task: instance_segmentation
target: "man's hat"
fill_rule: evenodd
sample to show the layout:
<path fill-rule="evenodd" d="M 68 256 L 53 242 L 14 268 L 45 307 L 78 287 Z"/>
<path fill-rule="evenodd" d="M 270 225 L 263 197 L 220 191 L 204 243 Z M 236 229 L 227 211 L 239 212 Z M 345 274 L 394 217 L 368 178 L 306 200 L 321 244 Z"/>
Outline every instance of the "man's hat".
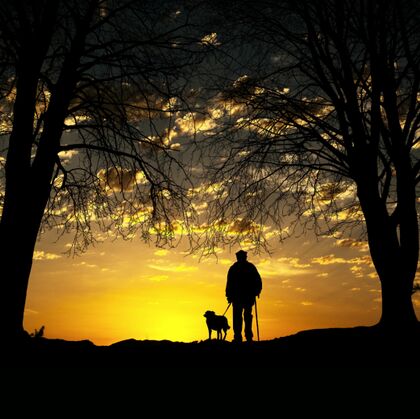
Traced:
<path fill-rule="evenodd" d="M 241 255 L 247 255 L 247 252 L 243 250 L 238 250 L 240 251 L 236 252 L 236 255 L 240 256 Z"/>

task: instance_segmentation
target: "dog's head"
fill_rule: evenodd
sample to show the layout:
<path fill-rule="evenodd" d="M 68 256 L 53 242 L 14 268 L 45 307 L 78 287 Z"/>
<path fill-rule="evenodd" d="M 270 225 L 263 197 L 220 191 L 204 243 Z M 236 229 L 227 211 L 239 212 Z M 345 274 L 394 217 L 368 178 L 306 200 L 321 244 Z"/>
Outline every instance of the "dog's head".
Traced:
<path fill-rule="evenodd" d="M 215 316 L 215 312 L 213 311 L 208 311 L 210 310 L 206 311 L 204 314 L 204 317 L 209 318 L 213 317 Z"/>

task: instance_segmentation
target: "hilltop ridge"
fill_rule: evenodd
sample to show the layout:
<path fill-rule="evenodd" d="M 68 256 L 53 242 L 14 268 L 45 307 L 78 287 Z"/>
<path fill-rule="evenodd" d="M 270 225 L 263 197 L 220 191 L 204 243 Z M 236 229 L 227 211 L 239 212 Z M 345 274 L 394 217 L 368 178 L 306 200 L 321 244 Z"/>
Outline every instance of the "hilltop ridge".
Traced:
<path fill-rule="evenodd" d="M 390 366 L 411 367 L 414 361 L 407 354 L 420 351 L 420 329 L 409 333 L 388 333 L 377 327 L 346 328 L 318 329 L 301 331 L 296 334 L 265 341 L 238 344 L 234 342 L 210 340 L 191 342 L 181 342 L 127 339 L 107 346 L 98 346 L 88 340 L 76 341 L 69 341 L 58 339 L 36 338 L 28 338 L 13 346 L 12 351 L 4 358 L 6 367 L 40 368 L 45 367 L 95 367 L 192 368 L 221 367 L 225 368 L 317 367 L 379 367 Z"/>

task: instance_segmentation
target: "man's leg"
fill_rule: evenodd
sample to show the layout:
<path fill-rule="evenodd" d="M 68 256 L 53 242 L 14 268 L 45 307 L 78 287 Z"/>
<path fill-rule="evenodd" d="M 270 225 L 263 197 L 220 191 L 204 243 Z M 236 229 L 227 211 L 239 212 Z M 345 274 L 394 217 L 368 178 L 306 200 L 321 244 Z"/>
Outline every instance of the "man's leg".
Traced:
<path fill-rule="evenodd" d="M 233 310 L 233 322 L 234 340 L 237 341 L 242 341 L 242 312 L 243 308 L 241 304 L 235 303 L 232 304 Z"/>
<path fill-rule="evenodd" d="M 252 318 L 253 320 L 252 311 L 252 304 L 250 305 L 246 305 L 244 308 L 244 312 L 245 332 L 245 336 L 247 341 L 252 341 L 253 337 L 252 326 Z"/>

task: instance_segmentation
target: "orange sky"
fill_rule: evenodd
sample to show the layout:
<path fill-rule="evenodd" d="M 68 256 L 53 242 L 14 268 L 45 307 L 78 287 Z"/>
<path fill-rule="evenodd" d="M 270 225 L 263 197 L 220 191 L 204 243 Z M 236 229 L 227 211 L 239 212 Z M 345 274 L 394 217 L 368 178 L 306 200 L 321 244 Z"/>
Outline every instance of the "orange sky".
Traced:
<path fill-rule="evenodd" d="M 108 241 L 91 248 L 83 255 L 73 258 L 63 254 L 68 247 L 65 238 L 55 243 L 55 232 L 46 233 L 38 244 L 28 294 L 25 318 L 25 329 L 31 332 L 45 324 L 45 337 L 75 340 L 88 339 L 97 344 L 109 344 L 127 338 L 181 341 L 189 342 L 203 340 L 208 337 L 204 314 L 207 309 L 222 315 L 227 306 L 224 294 L 227 269 L 234 261 L 236 248 L 229 251 L 220 249 L 217 258 L 199 259 L 198 255 L 187 255 L 181 246 L 173 249 L 160 249 L 136 239 L 130 242 Z M 260 337 L 265 340 L 288 335 L 303 329 L 371 325 L 378 321 L 380 314 L 380 301 L 379 282 L 371 265 L 366 245 L 352 240 L 325 238 L 317 240 L 309 235 L 298 239 L 292 238 L 274 246 L 272 255 L 249 253 L 249 260 L 257 266 L 263 279 L 263 291 L 258 302 Z M 420 294 L 413 299 L 420 319 Z M 232 329 L 226 339 L 232 340 Z M 232 326 L 230 310 L 227 315 Z"/>
<path fill-rule="evenodd" d="M 217 257 L 201 258 L 197 255 L 189 255 L 182 243 L 174 249 L 159 249 L 136 238 L 131 241 L 109 240 L 90 248 L 82 256 L 70 257 L 66 255 L 71 237 L 58 239 L 57 231 L 44 233 L 37 245 L 27 298 L 24 327 L 29 333 L 45 325 L 45 337 L 75 340 L 88 339 L 97 344 L 108 344 L 130 338 L 192 342 L 207 339 L 208 333 L 203 313 L 208 309 L 222 315 L 226 308 L 225 287 L 227 270 L 235 260 L 235 252 L 240 248 L 218 249 Z M 366 243 L 344 238 L 316 238 L 311 235 L 288 239 L 281 244 L 275 241 L 273 230 L 268 230 L 273 253 L 249 254 L 249 260 L 257 266 L 263 281 L 263 289 L 258 304 L 260 335 L 264 340 L 292 334 L 305 329 L 376 324 L 380 316 L 380 285 L 371 261 Z M 225 122 L 229 121 L 235 132 L 242 128 L 269 140 L 283 131 L 296 128 L 292 124 L 260 117 L 251 118 L 245 105 L 237 102 L 221 91 L 201 104 L 198 78 L 192 84 L 185 100 L 197 101 L 189 106 L 173 97 L 164 100 L 154 93 L 146 101 L 151 110 L 160 105 L 163 112 L 153 121 L 144 120 L 146 114 L 154 118 L 155 111 L 145 113 L 144 102 L 130 104 L 129 118 L 136 130 L 144 130 L 140 144 L 164 145 L 177 152 L 189 144 L 191 138 L 215 138 L 217 130 L 225 131 Z M 132 192 L 135 186 L 148 184 L 144 173 L 113 165 L 107 171 L 102 167 L 97 174 L 97 180 L 107 193 Z M 187 192 L 199 198 L 194 207 L 198 214 L 205 211 L 211 199 L 220 198 L 223 185 L 212 182 L 206 178 Z M 318 191 L 308 189 L 310 213 L 317 212 L 331 202 L 331 184 L 322 179 Z M 83 154 L 76 149 L 59 153 L 62 166 L 75 169 L 84 163 Z M 343 203 L 356 198 L 356 188 L 345 185 L 346 189 L 335 191 L 333 198 Z M 232 82 L 232 96 L 238 87 L 247 86 L 248 74 L 239 75 L 240 63 L 235 63 L 235 78 Z M 210 32 L 201 38 L 201 45 L 214 47 L 222 45 L 216 32 Z M 345 214 L 337 213 L 332 221 L 341 221 L 347 218 L 354 221 L 362 213 L 347 210 Z M 72 115 L 66 121 L 67 128 L 75 128 L 79 120 L 88 121 L 89 115 Z M 77 132 L 69 130 L 63 134 L 62 144 L 78 143 Z M 193 152 L 187 150 L 186 157 L 192 174 L 202 169 L 202 162 L 195 168 Z M 287 77 L 277 95 L 292 95 L 295 81 L 287 87 Z M 9 113 L 16 94 L 13 89 L 8 96 L 4 114 Z M 134 224 L 149 215 L 147 206 L 138 210 Z M 99 216 L 88 205 L 85 213 L 93 224 Z M 56 223 L 71 222 L 72 208 L 68 208 L 69 218 L 65 218 L 65 209 Z M 233 152 L 227 149 L 215 153 L 220 162 Z M 420 291 L 413 299 L 417 313 L 420 320 Z M 229 234 L 236 234 L 234 223 L 242 220 L 237 220 L 224 228 Z M 55 187 L 60 187 L 64 179 L 62 175 L 54 180 Z M 255 88 L 250 95 L 257 97 L 265 89 Z M 274 52 L 271 57 L 274 67 L 280 55 Z M 128 94 L 136 85 L 124 82 Z M 214 76 L 225 72 L 216 64 Z M 8 117 L 2 129 L 7 130 L 12 119 Z M 314 197 L 324 186 L 325 196 Z M 246 53 L 244 71 L 251 57 Z M 327 103 L 324 113 L 330 115 L 330 107 Z M 363 96 L 361 109 L 368 108 Z M 50 92 L 44 92 L 47 105 Z M 232 340 L 232 328 L 228 333 L 228 340 Z M 227 313 L 231 325 L 232 311 Z M 149 94 L 147 88 L 139 97 Z M 246 146 L 238 154 L 247 152 Z M 306 119 L 296 125 L 308 123 Z M 161 129 L 160 136 L 155 131 Z"/>

